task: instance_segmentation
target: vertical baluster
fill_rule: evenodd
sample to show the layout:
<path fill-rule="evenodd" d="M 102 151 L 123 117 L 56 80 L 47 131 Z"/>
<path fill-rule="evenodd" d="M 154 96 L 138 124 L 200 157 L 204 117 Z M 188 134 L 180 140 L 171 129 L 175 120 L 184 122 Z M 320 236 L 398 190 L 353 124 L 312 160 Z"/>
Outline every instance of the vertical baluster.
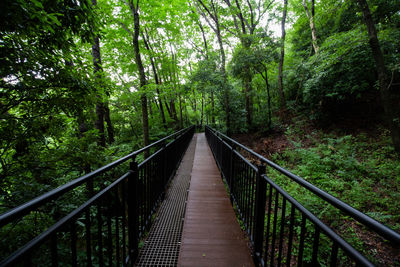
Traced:
<path fill-rule="evenodd" d="M 233 205 L 233 201 L 235 194 L 235 150 L 233 144 L 232 147 L 231 152 L 231 156 L 230 177 L 230 200 Z"/>
<path fill-rule="evenodd" d="M 320 229 L 319 227 L 315 225 L 315 231 L 314 236 L 313 249 L 312 260 L 312 264 L 313 266 L 317 266 L 318 264 L 318 253 L 319 243 L 320 233 Z"/>
<path fill-rule="evenodd" d="M 112 212 L 111 208 L 108 208 L 107 217 L 107 252 L 108 254 L 109 266 L 112 266 L 113 261 L 112 258 L 113 251 L 111 250 L 113 249 L 112 242 L 112 235 L 111 218 L 111 212 Z M 108 203 L 112 203 L 111 197 L 109 197 L 110 202 Z"/>
<path fill-rule="evenodd" d="M 143 166 L 143 177 L 142 175 L 143 180 L 144 188 L 143 192 L 145 192 L 144 197 L 145 200 L 144 201 L 145 206 L 144 213 L 144 225 L 146 228 L 147 224 L 147 220 L 149 212 L 148 213 L 149 209 L 149 189 L 148 182 L 147 164 L 146 164 L 144 165 Z"/>
<path fill-rule="evenodd" d="M 70 227 L 71 243 L 71 265 L 73 266 L 77 266 L 77 252 L 76 245 L 77 241 L 76 228 L 75 222 L 72 222 Z"/>
<path fill-rule="evenodd" d="M 252 169 L 251 182 L 251 196 L 250 206 L 251 214 L 251 224 L 250 222 L 251 228 L 250 234 L 253 238 L 254 241 L 254 236 L 256 220 L 256 206 L 256 188 L 257 178 L 256 178 L 258 174 L 253 170 Z M 265 205 L 265 199 L 264 201 L 264 207 Z M 265 196 L 265 191 L 264 194 Z"/>
<path fill-rule="evenodd" d="M 146 171 L 147 178 L 146 176 L 147 182 L 147 184 L 146 185 L 148 189 L 148 201 L 147 220 L 147 228 L 148 230 L 149 226 L 151 215 L 152 210 L 154 203 L 154 190 L 152 184 L 153 180 L 152 179 L 152 173 L 150 168 L 151 166 L 151 161 L 149 161 L 147 165 L 146 163 L 147 170 Z"/>
<path fill-rule="evenodd" d="M 137 198 L 138 190 L 137 186 L 138 176 L 138 164 L 133 157 L 130 167 L 130 175 L 128 178 L 128 190 L 130 190 L 128 197 L 128 229 L 129 255 L 132 263 L 135 260 L 138 254 L 138 241 L 139 237 L 138 228 L 138 218 L 137 209 L 138 205 Z"/>
<path fill-rule="evenodd" d="M 58 257 L 57 240 L 57 233 L 56 233 L 51 236 L 50 247 L 51 245 L 51 258 L 52 266 L 54 267 L 58 266 Z"/>
<path fill-rule="evenodd" d="M 115 238 L 116 256 L 116 266 L 120 266 L 120 241 L 119 220 L 118 213 L 115 218 Z"/>
<path fill-rule="evenodd" d="M 164 172 L 165 166 L 165 160 L 166 156 L 165 149 L 165 141 L 163 141 L 161 147 L 161 151 L 159 156 L 159 160 L 160 174 L 159 172 L 160 178 L 160 182 L 162 193 L 162 200 L 164 200 L 166 191 L 166 183 L 165 170 Z"/>
<path fill-rule="evenodd" d="M 306 228 L 305 229 L 306 223 L 306 217 L 303 213 L 302 215 L 301 228 L 300 238 L 299 249 L 298 262 L 298 266 L 300 267 L 302 266 L 303 258 L 304 244 Z"/>
<path fill-rule="evenodd" d="M 245 178 L 246 169 L 246 165 L 241 160 L 241 177 L 240 192 L 241 197 L 240 208 L 242 216 L 243 218 L 244 216 L 244 189 L 243 191 Z"/>
<path fill-rule="evenodd" d="M 335 242 L 333 242 L 332 251 L 331 250 L 330 266 L 333 267 L 337 266 L 337 262 L 338 250 L 338 244 Z"/>
<path fill-rule="evenodd" d="M 90 210 L 90 206 L 85 212 L 85 229 L 86 247 L 86 251 L 87 265 L 88 267 L 92 266 L 91 239 L 91 225 Z"/>
<path fill-rule="evenodd" d="M 137 175 L 136 186 L 139 187 L 138 192 L 142 192 L 140 193 L 141 194 L 136 196 L 137 200 L 138 218 L 138 227 L 139 232 L 141 231 L 143 224 L 143 213 L 145 202 L 144 204 L 144 199 L 143 199 L 145 194 L 144 190 L 144 186 L 142 177 L 143 167 L 141 170 L 137 170 Z M 132 194 L 132 190 L 129 185 L 128 188 L 128 200 L 129 198 L 129 194 Z M 127 226 L 128 228 L 128 233 L 129 231 L 129 222 Z M 128 240 L 129 238 L 129 232 L 128 234 Z M 128 216 L 128 221 L 129 219 L 129 214 Z M 129 203 L 128 206 L 129 208 Z"/>
<path fill-rule="evenodd" d="M 284 234 L 285 222 L 286 204 L 286 200 L 283 195 L 282 197 L 283 197 L 282 201 L 281 218 L 281 225 L 279 242 L 278 257 L 278 266 L 282 265 L 281 264 L 282 257 L 282 253 Z"/>
<path fill-rule="evenodd" d="M 229 151 L 229 171 L 227 178 L 227 183 L 229 188 L 230 194 L 230 198 L 231 204 L 233 203 L 232 198 L 232 193 L 233 187 L 232 189 L 233 172 L 233 160 L 234 150 L 233 145 L 231 145 L 231 149 Z"/>
<path fill-rule="evenodd" d="M 90 206 L 85 212 L 85 229 L 86 249 L 86 256 L 87 266 L 90 267 L 92 266 L 92 251 L 91 246 L 92 248 L 91 241 L 91 225 L 90 210 Z M 93 179 L 89 179 L 87 183 L 86 184 L 86 193 L 88 200 L 94 193 L 94 186 Z"/>
<path fill-rule="evenodd" d="M 251 175 L 252 169 L 247 163 L 247 169 L 245 181 L 245 188 L 246 186 L 245 194 L 246 204 L 245 202 L 246 212 L 246 216 L 247 232 L 249 233 L 250 226 L 250 222 L 251 218 L 250 217 L 251 211 L 250 206 L 251 208 L 250 201 L 251 201 L 250 196 L 251 196 L 250 191 Z"/>
<path fill-rule="evenodd" d="M 151 178 L 149 172 L 149 163 L 151 162 L 149 162 L 144 165 L 144 170 L 145 170 L 144 174 L 146 193 L 146 206 L 145 215 L 146 213 L 145 220 L 145 229 L 147 229 L 148 225 L 149 216 L 151 212 L 152 194 L 151 186 L 149 186 L 151 182 Z"/>
<path fill-rule="evenodd" d="M 248 223 L 247 214 L 248 209 L 247 196 L 247 178 L 249 170 L 249 166 L 243 162 L 244 169 L 243 176 L 243 185 L 241 189 L 242 191 L 243 196 L 242 209 L 241 208 L 242 212 L 243 219 L 246 229 L 247 227 L 247 221 Z"/>
<path fill-rule="evenodd" d="M 269 243 L 270 226 L 271 216 L 272 198 L 272 187 L 273 186 L 269 185 L 268 202 L 268 211 L 267 222 L 267 226 L 265 240 L 266 247 L 265 248 L 264 262 L 266 262 L 268 261 Z"/>
<path fill-rule="evenodd" d="M 145 188 L 144 171 L 144 167 L 142 164 L 142 168 L 137 170 L 137 179 L 135 183 L 138 188 L 137 192 L 138 192 L 137 198 L 138 200 L 137 204 L 138 204 L 139 213 L 138 220 L 139 233 L 142 232 L 142 227 L 144 226 L 144 222 L 146 206 L 146 201 L 145 197 L 146 195 Z M 129 198 L 129 194 L 132 194 L 132 188 L 129 188 L 128 198 Z M 128 231 L 130 226 L 128 223 Z M 129 219 L 129 214 L 128 216 L 128 221 Z"/>
<path fill-rule="evenodd" d="M 243 203 L 242 202 L 243 197 L 243 193 L 241 189 L 243 188 L 243 165 L 241 159 L 239 162 L 240 169 L 239 170 L 239 183 L 237 188 L 238 193 L 238 197 L 239 199 L 237 200 L 239 209 L 242 217 L 242 212 L 243 212 L 241 208 L 242 208 Z"/>
<path fill-rule="evenodd" d="M 127 212 L 126 205 L 126 200 L 127 186 L 128 182 L 126 181 L 125 180 L 122 184 L 122 220 L 121 224 L 122 228 L 121 230 L 122 236 L 122 261 L 125 266 L 126 260 L 126 220 L 127 222 L 126 213 Z"/>
<path fill-rule="evenodd" d="M 103 266 L 103 251 L 102 232 L 102 211 L 101 202 L 99 201 L 97 205 L 97 219 L 98 227 L 97 231 L 98 247 L 98 252 L 99 266 Z"/>
<path fill-rule="evenodd" d="M 24 261 L 23 266 L 25 267 L 29 267 L 33 266 L 32 261 L 32 256 L 30 253 L 28 254 L 27 255 L 23 257 L 23 263 Z"/>
<path fill-rule="evenodd" d="M 270 264 L 271 266 L 275 266 L 274 263 L 275 251 L 276 233 L 277 220 L 279 204 L 279 193 L 276 189 L 275 194 L 275 199 L 274 212 L 273 229 L 272 233 L 271 250 L 271 255 Z"/>
<path fill-rule="evenodd" d="M 263 248 L 264 232 L 265 215 L 266 197 L 266 181 L 262 176 L 265 172 L 265 166 L 259 165 L 257 173 L 256 180 L 255 207 L 255 212 L 254 219 L 255 223 L 254 230 L 254 246 L 255 256 L 256 262 L 260 263 L 263 254 L 262 253 Z"/>
<path fill-rule="evenodd" d="M 287 266 L 290 266 L 291 257 L 293 240 L 294 223 L 295 215 L 295 207 L 292 203 L 291 208 L 290 221 L 289 232 L 288 243 L 287 260 Z"/>

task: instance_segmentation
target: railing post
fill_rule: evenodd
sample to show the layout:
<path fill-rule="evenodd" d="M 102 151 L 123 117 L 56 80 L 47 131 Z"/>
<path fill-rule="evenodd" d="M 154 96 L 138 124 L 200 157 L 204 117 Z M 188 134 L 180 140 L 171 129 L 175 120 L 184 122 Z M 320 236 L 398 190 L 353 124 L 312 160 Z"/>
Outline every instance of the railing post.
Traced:
<path fill-rule="evenodd" d="M 262 175 L 265 174 L 266 167 L 263 165 L 259 165 L 258 168 L 256 180 L 256 187 L 255 220 L 254 244 L 254 249 L 255 253 L 254 254 L 255 262 L 259 263 L 259 259 L 262 258 L 263 243 L 264 235 L 265 208 L 266 206 L 266 182 Z"/>
<path fill-rule="evenodd" d="M 166 153 L 166 142 L 164 141 L 162 145 L 161 159 L 161 163 L 162 187 L 162 200 L 164 200 L 165 196 L 166 185 L 167 181 L 166 168 L 167 165 L 166 160 L 167 160 Z"/>
<path fill-rule="evenodd" d="M 139 180 L 138 164 L 133 156 L 130 166 L 128 181 L 127 203 L 128 211 L 128 227 L 129 257 L 132 264 L 133 264 L 135 260 L 138 255 L 139 229 L 138 220 L 139 216 L 138 211 L 138 178 Z"/>
<path fill-rule="evenodd" d="M 230 198 L 230 200 L 233 205 L 233 198 L 234 174 L 234 154 L 235 148 L 234 144 L 231 144 L 230 159 L 229 158 L 230 162 L 229 179 Z"/>

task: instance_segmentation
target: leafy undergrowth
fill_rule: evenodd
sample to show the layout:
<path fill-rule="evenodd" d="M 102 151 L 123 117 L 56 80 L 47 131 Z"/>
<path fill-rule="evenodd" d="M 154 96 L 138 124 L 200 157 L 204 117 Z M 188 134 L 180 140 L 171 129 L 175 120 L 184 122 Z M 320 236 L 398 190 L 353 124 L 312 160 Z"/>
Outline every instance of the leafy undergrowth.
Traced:
<path fill-rule="evenodd" d="M 267 134 L 236 135 L 235 139 L 278 164 L 359 210 L 396 231 L 400 233 L 400 158 L 395 152 L 391 144 L 389 132 L 383 128 L 376 127 L 366 130 L 347 132 L 340 130 L 324 130 L 316 128 L 305 120 L 297 119 L 292 123 Z M 371 261 L 380 266 L 400 266 L 400 254 L 398 249 L 393 248 L 381 238 L 351 218 L 336 209 L 271 168 L 267 168 L 267 175 L 287 191 L 302 204 L 330 226 L 355 248 L 364 253 Z"/>

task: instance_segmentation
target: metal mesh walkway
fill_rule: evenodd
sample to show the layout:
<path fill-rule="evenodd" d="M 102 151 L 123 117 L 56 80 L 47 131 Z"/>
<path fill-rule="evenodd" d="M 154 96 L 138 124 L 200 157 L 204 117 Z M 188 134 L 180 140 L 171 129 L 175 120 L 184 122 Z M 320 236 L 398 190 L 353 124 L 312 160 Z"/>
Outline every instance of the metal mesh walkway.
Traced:
<path fill-rule="evenodd" d="M 152 226 L 141 250 L 135 265 L 138 266 L 177 266 L 181 241 L 184 215 L 185 215 L 186 202 L 192 169 L 197 136 L 195 134 L 183 158 L 180 166 L 166 194 L 165 199 L 162 203 Z"/>

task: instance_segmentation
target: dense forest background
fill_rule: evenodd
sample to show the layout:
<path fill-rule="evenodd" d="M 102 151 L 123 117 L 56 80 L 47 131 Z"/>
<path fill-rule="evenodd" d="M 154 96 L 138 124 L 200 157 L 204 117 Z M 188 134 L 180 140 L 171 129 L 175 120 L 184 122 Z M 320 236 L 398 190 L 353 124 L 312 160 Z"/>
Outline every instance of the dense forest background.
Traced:
<path fill-rule="evenodd" d="M 400 0 L 265 0 L 165 0 L 161 1 L 117 0 L 15 0 L 2 0 L 0 6 L 1 14 L 0 55 L 0 213 L 186 126 L 208 124 L 228 134 L 327 191 L 399 231 L 400 173 Z M 277 181 L 309 207 L 316 206 L 318 201 L 300 192 L 278 177 Z M 354 235 L 368 244 L 370 238 Z M 322 210 L 327 218 L 334 215 Z M 358 226 L 351 225 L 354 234 Z"/>

